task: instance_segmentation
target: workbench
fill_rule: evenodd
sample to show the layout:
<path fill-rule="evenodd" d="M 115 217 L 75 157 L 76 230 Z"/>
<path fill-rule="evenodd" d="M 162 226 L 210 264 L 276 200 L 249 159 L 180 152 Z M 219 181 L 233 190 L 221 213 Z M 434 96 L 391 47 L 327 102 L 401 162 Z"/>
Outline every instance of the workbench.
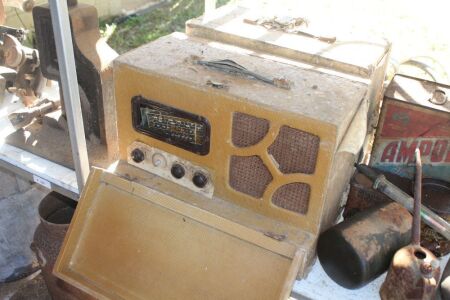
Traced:
<path fill-rule="evenodd" d="M 49 189 L 54 190 L 73 199 L 78 199 L 78 189 L 75 171 L 23 150 L 5 143 L 6 137 L 15 131 L 8 119 L 9 114 L 24 107 L 16 95 L 5 92 L 5 97 L 0 105 L 0 166 L 9 170 L 30 181 L 38 183 Z M 53 96 L 58 91 L 56 87 L 44 89 L 43 98 Z"/>

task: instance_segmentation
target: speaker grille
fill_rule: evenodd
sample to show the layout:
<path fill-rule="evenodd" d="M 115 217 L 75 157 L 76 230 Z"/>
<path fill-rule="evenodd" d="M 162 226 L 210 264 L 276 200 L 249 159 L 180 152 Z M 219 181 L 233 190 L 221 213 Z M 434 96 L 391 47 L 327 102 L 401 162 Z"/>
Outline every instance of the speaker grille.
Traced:
<path fill-rule="evenodd" d="M 278 167 L 281 172 L 285 174 L 298 173 L 313 174 L 315 169 L 319 147 L 320 142 L 320 138 L 317 136 L 303 131 L 286 126 L 282 126 L 278 135 L 274 142 L 268 149 L 269 154 L 273 157 L 278 164 Z"/>
<path fill-rule="evenodd" d="M 273 178 L 270 172 L 264 164 L 260 157 L 256 156 L 232 156 L 230 162 L 229 183 L 232 188 L 238 191 L 256 198 L 262 198 L 263 195 L 266 188 Z"/>
<path fill-rule="evenodd" d="M 310 194 L 310 186 L 305 183 L 291 183 L 282 186 L 276 190 L 272 198 L 272 203 L 279 207 L 302 214 L 306 214 L 308 209 Z"/>
<path fill-rule="evenodd" d="M 233 114 L 232 135 L 232 141 L 235 146 L 240 148 L 244 147 L 248 147 L 256 144 L 262 140 L 268 132 L 269 128 L 269 121 L 265 119 L 255 117 L 247 114 L 237 112 Z"/>

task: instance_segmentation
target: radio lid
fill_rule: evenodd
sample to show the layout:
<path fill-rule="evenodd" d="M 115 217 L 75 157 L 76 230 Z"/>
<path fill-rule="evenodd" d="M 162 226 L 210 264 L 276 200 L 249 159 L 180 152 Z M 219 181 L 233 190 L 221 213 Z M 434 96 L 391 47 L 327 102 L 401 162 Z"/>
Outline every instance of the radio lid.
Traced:
<path fill-rule="evenodd" d="M 220 216 L 198 206 L 182 200 L 139 183 L 139 170 L 133 174 L 133 167 L 123 162 L 121 176 L 97 168 L 92 171 L 82 195 L 54 269 L 55 275 L 98 299 L 146 299 L 150 296 L 155 299 L 182 298 L 235 299 L 245 295 L 249 299 L 284 299 L 289 295 L 299 267 L 302 275 L 314 254 L 314 235 L 304 233 L 294 238 L 261 232 L 253 228 Z M 160 185 L 163 180 L 155 176 L 155 186 Z M 148 173 L 143 180 L 149 183 Z M 284 226 L 275 227 L 283 231 Z"/>

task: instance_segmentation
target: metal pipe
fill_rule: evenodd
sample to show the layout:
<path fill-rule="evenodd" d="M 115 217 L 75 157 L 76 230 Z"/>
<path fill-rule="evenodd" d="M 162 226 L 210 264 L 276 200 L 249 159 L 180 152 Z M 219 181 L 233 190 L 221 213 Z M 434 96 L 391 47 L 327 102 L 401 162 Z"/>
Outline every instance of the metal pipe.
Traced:
<path fill-rule="evenodd" d="M 421 202 L 422 190 L 422 167 L 421 156 L 419 148 L 415 149 L 416 169 L 415 180 L 414 201 L 414 208 L 412 234 L 412 244 L 420 247 L 420 235 L 421 231 L 420 224 L 421 220 L 420 215 Z"/>
<path fill-rule="evenodd" d="M 61 86 L 63 94 L 72 152 L 77 179 L 79 195 L 81 193 L 89 173 L 89 165 L 86 144 L 79 93 L 72 39 L 72 35 L 68 11 L 67 1 L 55 0 L 49 0 L 49 3 L 56 46 Z"/>
<path fill-rule="evenodd" d="M 356 166 L 359 171 L 368 177 L 373 181 L 373 188 L 381 192 L 386 195 L 393 200 L 401 204 L 411 212 L 413 212 L 414 208 L 414 199 L 400 189 L 396 186 L 387 180 L 385 176 L 374 171 L 371 167 L 361 164 Z M 424 222 L 438 232 L 448 240 L 450 240 L 450 224 L 425 206 L 421 204 L 421 217 Z"/>

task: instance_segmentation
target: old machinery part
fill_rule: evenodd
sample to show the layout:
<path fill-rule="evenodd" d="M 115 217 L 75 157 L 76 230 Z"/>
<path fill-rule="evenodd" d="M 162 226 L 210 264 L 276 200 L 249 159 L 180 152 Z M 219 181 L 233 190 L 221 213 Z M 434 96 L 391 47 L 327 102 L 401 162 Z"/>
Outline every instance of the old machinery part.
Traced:
<path fill-rule="evenodd" d="M 448 261 L 446 266 L 443 272 L 440 285 L 440 290 L 441 296 L 443 300 L 450 300 L 450 261 Z"/>
<path fill-rule="evenodd" d="M 3 25 L 1 25 L 0 28 L 0 40 L 4 41 L 3 40 L 4 36 L 7 34 L 15 37 L 21 43 L 25 41 L 26 37 L 27 31 L 21 28 L 16 28 Z"/>
<path fill-rule="evenodd" d="M 393 259 L 386 278 L 380 289 L 380 295 L 382 300 L 387 300 L 394 299 L 398 300 L 415 299 L 430 300 L 434 299 L 440 276 L 440 269 L 439 262 L 433 254 L 428 250 L 420 246 L 420 222 L 422 190 L 422 166 L 420 154 L 420 150 L 416 149 L 415 153 L 416 163 L 416 176 L 415 181 L 413 230 L 412 241 L 410 245 L 403 248 L 396 252 Z"/>
<path fill-rule="evenodd" d="M 39 55 L 37 50 L 23 46 L 17 38 L 12 35 L 6 34 L 3 36 L 2 55 L 2 59 L 5 66 L 17 70 L 17 75 L 13 85 L 7 88 L 10 92 L 14 92 L 19 97 L 20 97 L 25 106 L 32 106 L 37 101 L 46 82 L 46 80 L 41 73 Z"/>
<path fill-rule="evenodd" d="M 115 129 L 115 114 L 113 110 L 112 91 L 112 72 L 111 63 L 113 59 L 117 57 L 117 53 L 107 45 L 100 35 L 97 9 L 92 5 L 84 4 L 69 0 L 68 4 L 70 21 L 71 25 L 78 83 L 85 96 L 86 104 L 81 103 L 85 132 L 87 137 L 93 134 L 108 146 L 108 156 L 111 157 L 116 150 L 117 135 Z M 46 4 L 33 7 L 33 17 L 36 33 L 37 46 L 41 54 L 42 71 L 45 77 L 58 82 L 60 78 L 50 10 Z M 64 114 L 64 98 L 62 94 L 62 106 Z"/>
<path fill-rule="evenodd" d="M 384 175 L 380 175 L 376 172 L 370 167 L 365 165 L 360 164 L 357 165 L 357 169 L 368 177 L 373 181 L 373 187 L 386 195 L 393 200 L 403 205 L 411 212 L 413 211 L 414 203 L 414 199 L 404 192 L 387 180 Z M 425 206 L 421 205 L 421 216 L 424 222 L 435 230 L 443 236 L 448 240 L 450 240 L 450 224 L 431 210 Z"/>
<path fill-rule="evenodd" d="M 3 35 L 3 43 L 2 47 L 4 60 L 4 64 L 8 67 L 14 68 L 18 68 L 22 64 L 24 63 L 25 55 L 26 57 L 25 49 L 16 37 L 8 34 Z"/>
<path fill-rule="evenodd" d="M 13 126 L 17 130 L 26 126 L 30 124 L 33 120 L 35 118 L 41 117 L 50 112 L 54 111 L 60 107 L 60 100 L 51 101 L 53 100 L 45 99 L 35 106 L 29 108 L 25 108 L 19 111 L 17 111 L 9 115 L 8 118 Z"/>
<path fill-rule="evenodd" d="M 0 103 L 2 103 L 5 95 L 5 91 L 11 87 L 13 86 L 17 76 L 17 71 L 11 68 L 6 67 L 4 66 L 0 66 Z"/>
<path fill-rule="evenodd" d="M 47 81 L 43 76 L 40 69 L 40 65 L 38 53 L 35 49 L 32 53 L 31 57 L 27 57 L 25 63 L 19 67 L 17 76 L 14 84 L 14 88 L 16 93 L 21 99 L 25 106 L 29 106 L 34 105 L 36 101 L 38 101 L 42 91 Z"/>
<path fill-rule="evenodd" d="M 317 251 L 320 262 L 328 276 L 341 286 L 350 289 L 356 289 L 366 285 L 388 269 L 392 257 L 396 251 L 409 243 L 411 235 L 411 227 L 412 217 L 405 208 L 395 202 L 379 204 L 344 221 L 327 230 L 319 237 Z"/>
<path fill-rule="evenodd" d="M 17 76 L 17 71 L 12 68 L 7 67 L 3 66 L 0 66 L 0 75 L 6 80 L 7 84 L 6 86 L 7 88 L 13 86 Z"/>

